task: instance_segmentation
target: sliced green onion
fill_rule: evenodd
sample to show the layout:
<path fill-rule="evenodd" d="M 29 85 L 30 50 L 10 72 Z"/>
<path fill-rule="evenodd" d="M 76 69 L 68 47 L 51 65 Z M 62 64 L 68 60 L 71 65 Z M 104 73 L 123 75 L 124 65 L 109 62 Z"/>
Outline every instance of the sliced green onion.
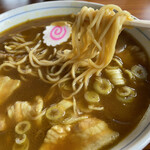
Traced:
<path fill-rule="evenodd" d="M 107 94 L 111 93 L 112 89 L 112 85 L 109 80 L 102 78 L 104 79 L 100 78 L 96 78 L 96 81 L 95 81 L 93 86 L 96 92 L 98 92 L 100 94 L 109 95 Z"/>
<path fill-rule="evenodd" d="M 96 103 L 100 101 L 100 97 L 99 96 L 96 92 L 92 91 L 86 91 L 84 95 L 84 99 L 85 98 L 87 102 L 92 103 Z"/>
<path fill-rule="evenodd" d="M 56 121 L 57 120 L 61 118 L 65 115 L 65 111 L 63 107 L 56 105 L 54 105 L 50 107 L 46 112 L 46 117 L 50 120 Z"/>
<path fill-rule="evenodd" d="M 16 133 L 21 134 L 25 134 L 31 127 L 31 125 L 29 121 L 24 121 L 20 122 L 16 125 L 15 130 Z"/>
<path fill-rule="evenodd" d="M 23 144 L 26 140 L 27 138 L 26 134 L 21 134 L 20 136 L 15 139 L 16 144 L 21 145 L 19 144 Z"/>
<path fill-rule="evenodd" d="M 131 71 L 137 78 L 142 79 L 146 79 L 147 77 L 147 72 L 145 68 L 143 66 L 139 65 L 136 65 L 132 67 L 131 70 Z"/>
<path fill-rule="evenodd" d="M 127 86 L 123 86 L 123 87 L 117 89 L 116 91 L 116 95 L 117 99 L 123 102 L 128 103 L 133 102 L 133 100 L 137 95 L 136 91 L 134 91 L 136 90 L 132 88 Z"/>
<path fill-rule="evenodd" d="M 23 137 L 25 138 L 24 142 L 19 144 L 15 142 L 13 145 L 12 150 L 28 150 L 29 148 L 29 141 L 27 137 L 25 136 Z"/>
<path fill-rule="evenodd" d="M 58 106 L 65 108 L 63 109 L 65 110 L 73 106 L 73 102 L 72 102 L 68 100 L 62 99 L 64 100 L 61 100 L 58 104 Z"/>

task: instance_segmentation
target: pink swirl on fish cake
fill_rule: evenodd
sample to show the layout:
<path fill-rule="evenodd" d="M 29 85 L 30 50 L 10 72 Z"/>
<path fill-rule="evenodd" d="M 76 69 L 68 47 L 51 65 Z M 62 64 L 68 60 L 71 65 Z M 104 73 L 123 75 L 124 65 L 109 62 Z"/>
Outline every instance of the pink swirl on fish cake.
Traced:
<path fill-rule="evenodd" d="M 67 31 L 66 28 L 66 27 L 55 26 L 51 31 L 50 34 L 50 38 L 54 40 L 62 40 L 60 39 L 64 38 L 64 36 L 65 36 Z"/>

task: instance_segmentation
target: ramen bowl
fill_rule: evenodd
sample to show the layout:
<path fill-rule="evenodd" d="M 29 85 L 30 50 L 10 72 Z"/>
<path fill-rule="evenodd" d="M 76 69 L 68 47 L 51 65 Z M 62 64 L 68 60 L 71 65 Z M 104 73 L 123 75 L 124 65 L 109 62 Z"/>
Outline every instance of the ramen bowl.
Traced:
<path fill-rule="evenodd" d="M 40 3 L 29 5 L 12 10 L 4 13 L 0 15 L 0 32 L 4 31 L 12 27 L 27 21 L 44 17 L 51 16 L 65 15 L 74 13 L 75 14 L 80 11 L 83 6 L 92 7 L 95 9 L 99 9 L 99 8 L 104 5 L 101 4 L 85 2 L 73 1 L 63 2 L 65 1 L 60 1 L 56 2 L 48 2 Z M 111 149 L 113 150 L 140 150 L 146 146 L 150 141 L 150 106 L 149 106 L 142 119 L 133 131 L 116 145 Z M 145 49 L 150 61 L 150 31 L 142 29 L 137 28 L 134 28 L 130 29 L 126 29 L 126 31 L 130 33 L 144 48 Z"/>

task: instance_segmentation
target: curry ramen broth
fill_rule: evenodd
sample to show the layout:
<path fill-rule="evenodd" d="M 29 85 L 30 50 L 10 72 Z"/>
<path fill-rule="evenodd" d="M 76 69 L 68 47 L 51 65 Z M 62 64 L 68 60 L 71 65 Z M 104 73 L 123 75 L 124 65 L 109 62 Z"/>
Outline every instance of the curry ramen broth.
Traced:
<path fill-rule="evenodd" d="M 149 74 L 147 80 L 143 80 L 137 79 L 132 82 L 129 77 L 128 73 L 123 73 L 125 80 L 125 85 L 132 88 L 136 90 L 137 96 L 128 103 L 122 101 L 117 98 L 116 94 L 116 90 L 123 85 L 113 86 L 111 93 L 107 95 L 100 94 L 93 88 L 93 84 L 95 81 L 96 76 L 92 76 L 87 90 L 82 89 L 78 94 L 73 97 L 76 99 L 76 105 L 78 109 L 79 116 L 85 115 L 103 120 L 108 126 L 112 130 L 119 133 L 119 137 L 114 142 L 110 142 L 104 149 L 111 147 L 117 143 L 131 132 L 139 122 L 147 108 L 149 104 L 150 91 L 149 80 Z M 0 75 L 8 76 L 12 79 L 21 80 L 20 86 L 8 97 L 7 101 L 0 106 L 0 112 L 6 119 L 7 123 L 5 131 L 0 131 L 0 149 L 5 150 L 11 150 L 13 146 L 18 135 L 15 131 L 16 122 L 15 119 L 9 119 L 7 112 L 8 107 L 12 105 L 17 101 L 26 101 L 34 105 L 34 100 L 36 96 L 42 97 L 44 103 L 43 110 L 48 109 L 52 104 L 59 103 L 62 99 L 62 92 L 64 92 L 65 96 L 70 94 L 71 90 L 70 89 L 70 79 L 65 86 L 66 89 L 62 89 L 62 87 L 55 86 L 51 92 L 51 84 L 46 83 L 36 77 L 27 76 L 27 80 L 21 79 L 17 71 L 13 69 L 8 71 L 2 70 Z M 123 63 L 123 68 L 130 70 L 132 66 L 141 64 L 145 68 L 148 73 L 148 59 L 144 52 L 143 47 L 138 43 L 127 33 L 123 31 L 119 37 L 114 58 L 121 59 Z M 5 53 L 4 45 L 3 43 L 11 41 L 10 35 L 19 33 L 25 36 L 26 41 L 30 41 L 34 39 L 37 34 L 38 33 L 42 33 L 45 27 L 47 25 L 54 21 L 67 21 L 72 22 L 76 19 L 72 16 L 59 16 L 57 17 L 41 18 L 41 19 L 29 21 L 14 27 L 4 33 L 2 33 L 0 46 L 1 52 Z M 44 114 L 40 123 L 36 122 L 37 121 L 26 118 L 22 120 L 29 121 L 31 125 L 30 129 L 24 134 L 28 137 L 29 145 L 29 150 L 35 150 L 40 149 L 48 130 L 53 126 L 57 124 L 52 122 L 47 119 Z M 100 97 L 100 101 L 98 102 L 98 106 L 101 106 L 102 110 L 95 110 L 91 111 L 88 107 L 89 103 L 85 97 L 85 93 L 88 91 L 96 91 Z M 71 141 L 70 136 L 76 133 L 71 131 L 64 140 L 58 141 L 57 145 L 54 150 L 69 150 L 74 148 L 78 148 L 78 144 Z M 73 109 L 71 106 L 63 118 L 65 119 L 72 114 L 74 115 Z M 103 78 L 110 79 L 106 71 L 102 70 L 101 74 Z M 144 53 L 146 60 L 143 60 L 136 54 L 140 52 Z M 50 46 L 48 55 L 53 52 L 53 47 Z M 112 61 L 109 65 L 116 65 L 116 62 Z M 42 43 L 43 48 L 47 48 L 46 44 Z M 134 51 L 134 47 L 138 49 L 138 52 Z M 41 34 L 40 38 L 42 41 L 42 34 Z M 52 96 L 48 94 L 53 93 Z M 56 46 L 58 48 L 62 46 Z M 1 64 L 4 62 L 1 60 Z M 60 119 L 60 125 L 62 120 Z M 78 143 L 77 139 L 75 139 Z"/>

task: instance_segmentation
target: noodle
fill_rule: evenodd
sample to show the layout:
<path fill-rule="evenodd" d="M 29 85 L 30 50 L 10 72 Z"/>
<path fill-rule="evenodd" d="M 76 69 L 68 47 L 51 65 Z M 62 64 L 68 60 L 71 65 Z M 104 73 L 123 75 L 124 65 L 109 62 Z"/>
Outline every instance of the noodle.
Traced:
<path fill-rule="evenodd" d="M 132 20 L 130 13 L 126 11 L 122 11 L 118 6 L 112 5 L 107 5 L 98 10 L 95 10 L 92 8 L 83 7 L 78 14 L 74 23 L 72 26 L 72 43 L 68 42 L 66 45 L 72 45 L 72 49 L 66 49 L 64 45 L 60 48 L 53 48 L 55 52 L 51 53 L 48 47 L 45 49 L 42 45 L 42 41 L 41 34 L 38 33 L 33 40 L 27 42 L 23 35 L 19 34 L 13 35 L 10 41 L 5 44 L 5 49 L 7 54 L 11 54 L 9 57 L 13 59 L 5 59 L 0 67 L 0 69 L 4 69 L 9 68 L 16 69 L 20 73 L 22 78 L 28 75 L 40 78 L 43 82 L 50 83 L 55 83 L 54 86 L 59 85 L 59 84 L 71 79 L 72 81 L 72 87 L 73 91 L 69 98 L 77 94 L 83 87 L 87 89 L 90 79 L 93 75 L 100 75 L 100 72 L 110 63 L 113 58 L 115 50 L 115 46 L 119 35 L 122 29 L 124 22 L 128 20 Z M 114 57 L 114 61 L 120 66 L 122 66 L 121 61 L 115 58 Z M 119 84 L 124 84 L 123 78 L 121 78 Z M 117 72 L 119 76 L 120 72 Z M 81 70 L 80 72 L 77 70 Z"/>
<path fill-rule="evenodd" d="M 75 116 L 67 118 L 63 121 L 64 122 L 62 123 L 67 125 L 68 123 L 68 125 L 71 124 L 75 123 L 82 120 L 87 119 L 89 117 L 86 115 L 77 117 Z"/>
<path fill-rule="evenodd" d="M 89 109 L 99 111 L 104 110 L 104 107 L 100 106 L 101 107 L 92 106 L 94 105 L 89 105 L 88 107 Z"/>

